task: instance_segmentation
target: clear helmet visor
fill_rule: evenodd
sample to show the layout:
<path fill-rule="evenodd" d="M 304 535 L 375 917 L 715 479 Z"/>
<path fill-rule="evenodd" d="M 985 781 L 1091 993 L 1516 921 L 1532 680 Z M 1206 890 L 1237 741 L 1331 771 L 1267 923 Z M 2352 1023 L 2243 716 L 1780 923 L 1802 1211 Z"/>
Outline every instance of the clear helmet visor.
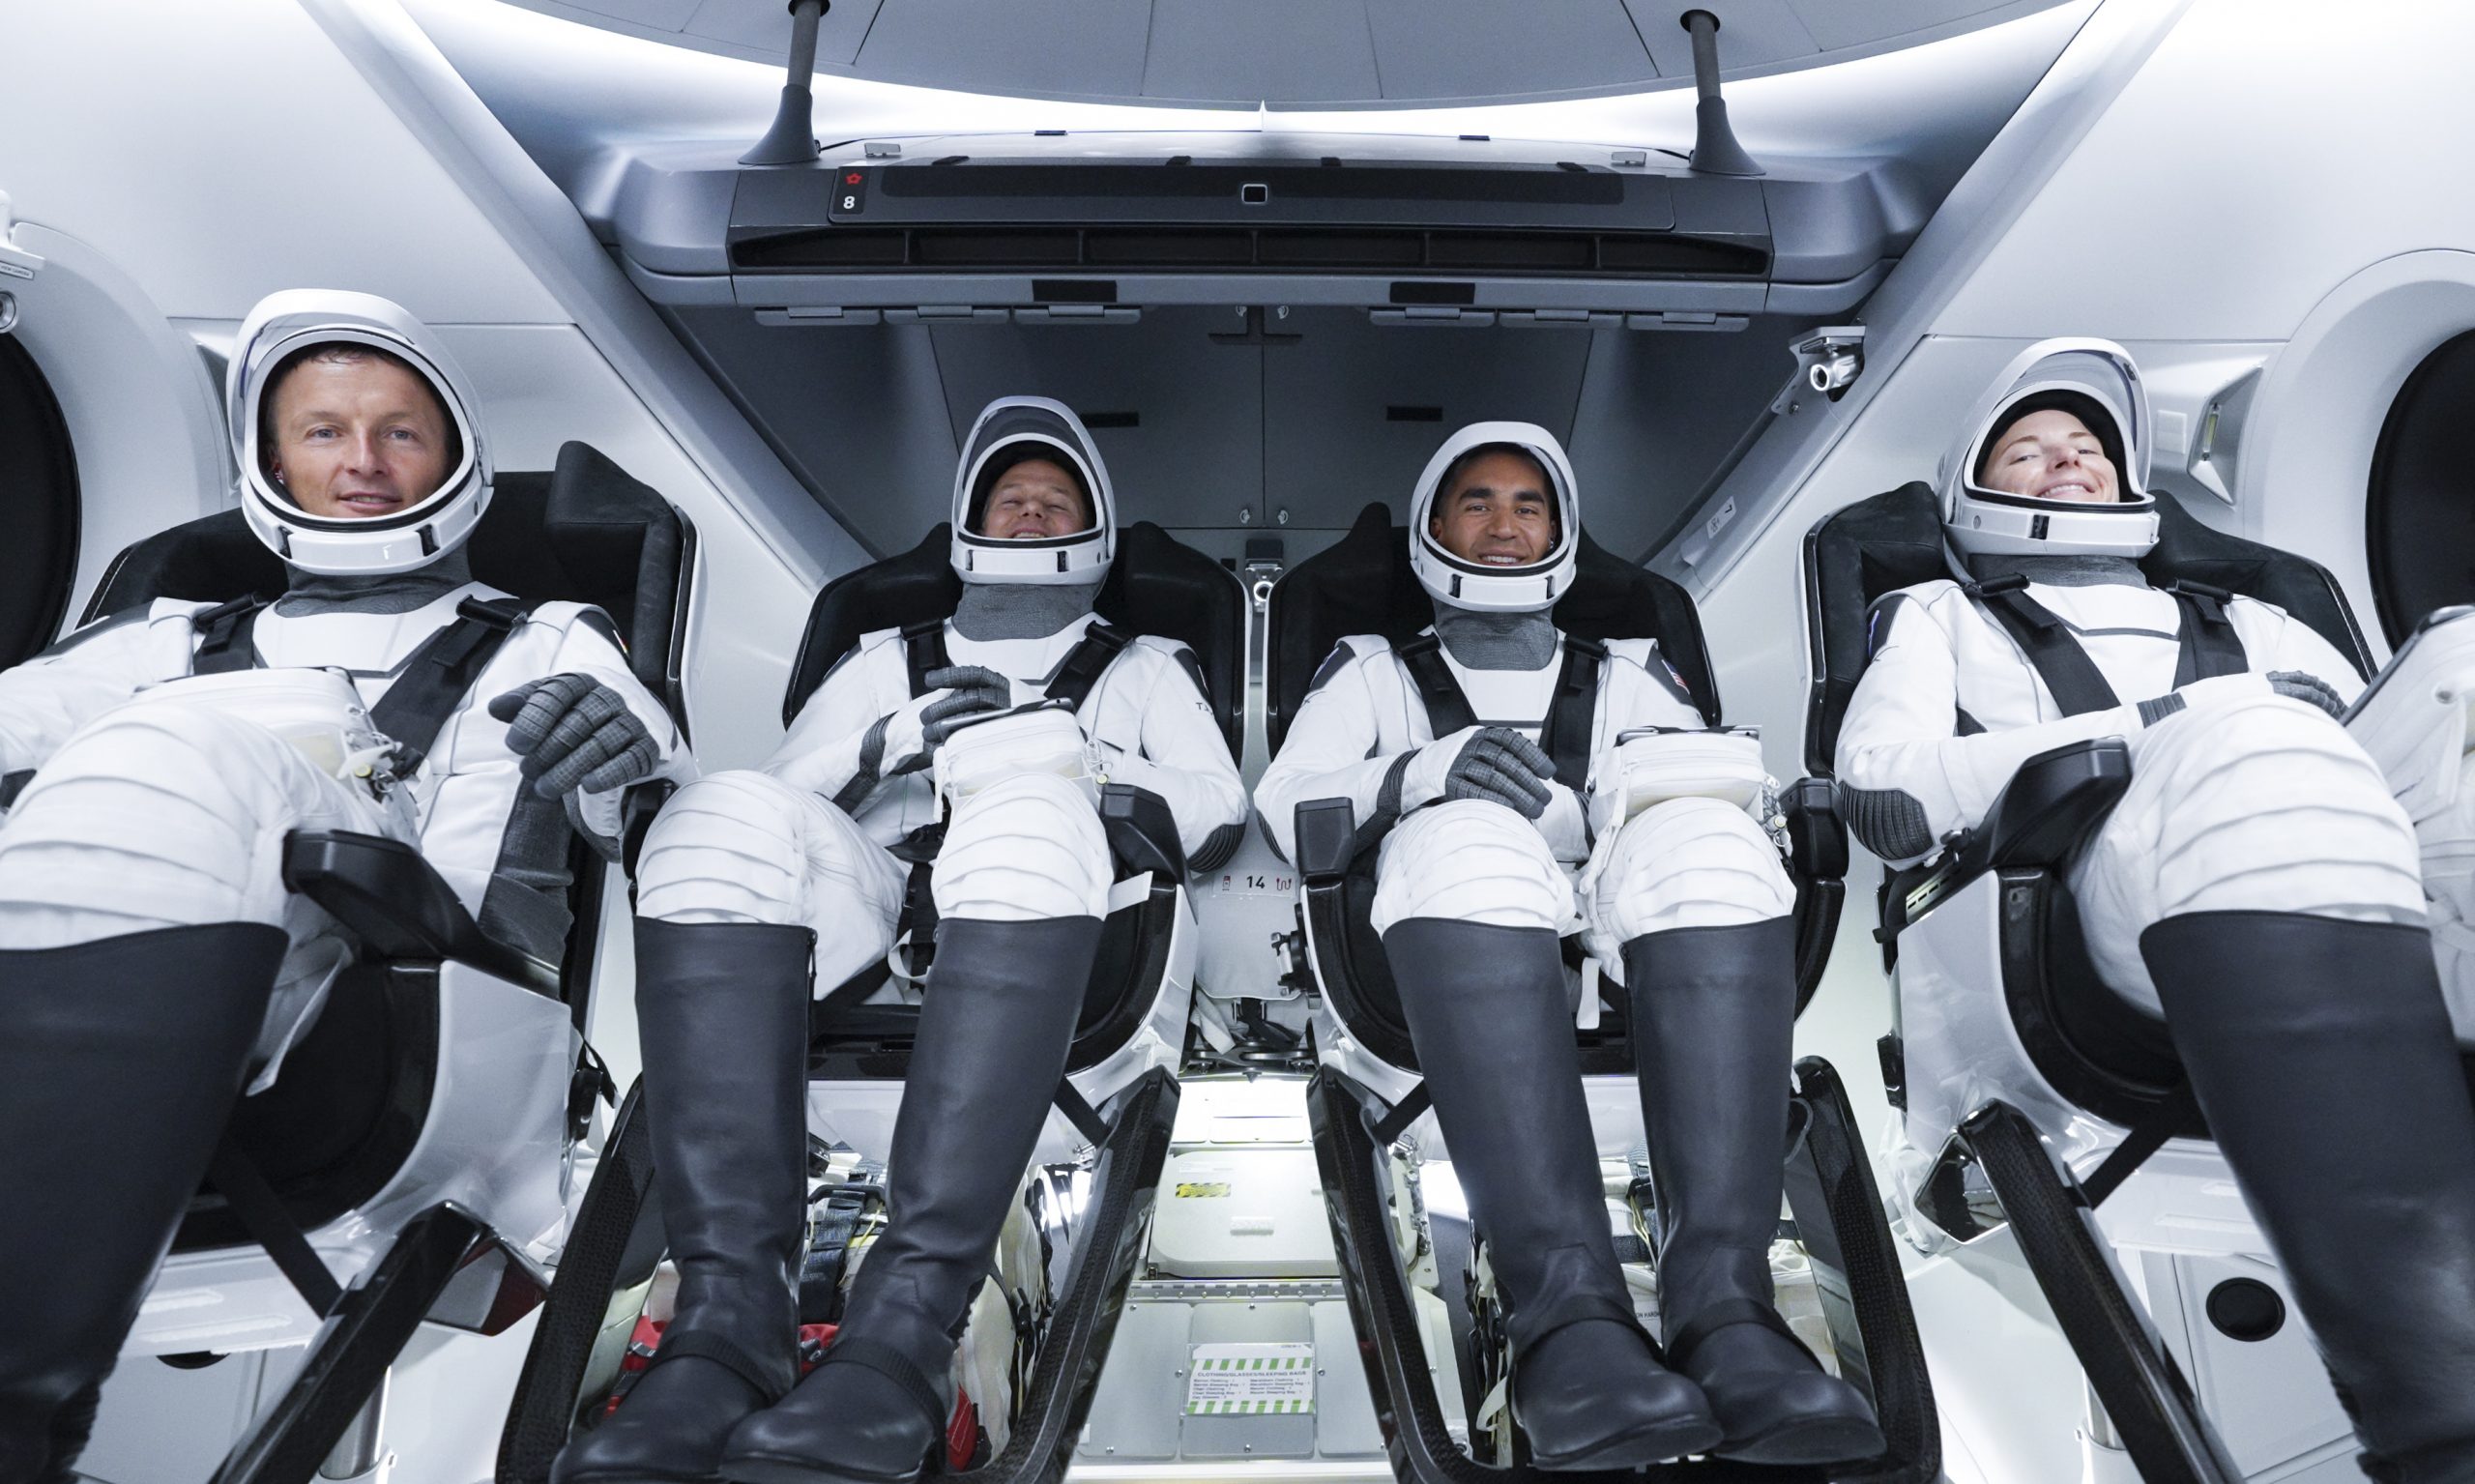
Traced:
<path fill-rule="evenodd" d="M 2149 405 L 2136 366 L 2122 348 L 2102 340 L 2061 339 L 2031 346 L 1997 377 L 1962 424 L 1962 436 L 1942 460 L 1941 498 L 1946 536 L 1961 555 L 2144 555 L 2156 541 L 2157 516 L 2148 482 L 2151 431 Z M 2100 502 L 2074 497 L 2108 480 L 2093 462 L 2055 461 L 2053 434 L 2070 431 L 2073 420 L 2092 437 L 2111 478 L 2114 499 Z M 2036 414 L 2058 414 L 2024 429 L 2021 425 Z M 2086 449 L 2085 440 L 2070 438 L 2075 456 Z M 2043 435 L 2032 445 L 2022 437 L 2030 429 Z"/>

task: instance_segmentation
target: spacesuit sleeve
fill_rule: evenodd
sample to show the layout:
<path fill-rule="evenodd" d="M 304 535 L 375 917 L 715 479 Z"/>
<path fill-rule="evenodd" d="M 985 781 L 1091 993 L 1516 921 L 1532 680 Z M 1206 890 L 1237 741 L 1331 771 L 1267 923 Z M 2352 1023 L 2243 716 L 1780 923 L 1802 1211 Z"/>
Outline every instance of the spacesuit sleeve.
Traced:
<path fill-rule="evenodd" d="M 1266 829 L 1284 859 L 1294 859 L 1294 812 L 1299 802 L 1331 798 L 1349 798 L 1360 828 L 1379 813 L 1387 780 L 1398 796 L 1394 771 L 1411 753 L 1375 756 L 1383 736 L 1366 672 L 1370 665 L 1394 663 L 1389 651 L 1339 654 L 1327 661 L 1320 684 L 1310 690 L 1293 721 L 1279 753 L 1259 780 L 1254 799 Z"/>
<path fill-rule="evenodd" d="M 0 673 L 0 775 L 39 768 L 68 738 L 91 720 L 124 701 L 148 683 L 162 678 L 148 661 L 153 652 L 150 613 L 137 611 L 100 620 L 25 662 Z"/>
<path fill-rule="evenodd" d="M 1875 854 L 1898 863 L 1923 857 L 1946 832 L 1975 827 L 2024 761 L 2048 750 L 2099 737 L 2133 735 L 2141 725 L 2136 707 L 2129 705 L 1999 731 L 1959 736 L 1957 666 L 1950 637 L 1924 603 L 1896 594 L 1897 612 L 1878 608 L 1873 656 L 1850 700 L 1839 736 L 1836 763 L 1853 831 Z"/>
<path fill-rule="evenodd" d="M 2344 703 L 2352 705 L 2368 682 L 2357 673 L 2356 666 L 2312 626 L 2289 615 L 2283 620 L 2272 664 L 2253 667 L 2269 673 L 2298 671 L 2316 677 L 2330 686 Z"/>
<path fill-rule="evenodd" d="M 667 706 L 655 696 L 634 674 L 606 618 L 597 610 L 580 608 L 566 626 L 547 674 L 581 673 L 611 687 L 644 725 L 657 751 L 657 764 L 649 776 L 684 784 L 697 774 L 694 761 Z M 576 806 L 582 825 L 604 839 L 617 836 L 622 826 L 623 787 L 597 793 L 578 790 Z"/>
<path fill-rule="evenodd" d="M 884 734 L 875 728 L 881 713 L 865 679 L 864 651 L 855 650 L 833 668 L 801 709 L 774 753 L 761 767 L 761 771 L 795 788 L 817 794 L 854 816 L 862 810 L 866 798 L 883 781 L 878 771 L 883 763 Z"/>
<path fill-rule="evenodd" d="M 1114 753 L 1103 764 L 1111 781 L 1134 785 L 1159 795 L 1170 806 L 1182 847 L 1190 860 L 1210 858 L 1215 834 L 1244 823 L 1246 794 L 1208 701 L 1180 659 L 1154 650 L 1147 652 L 1155 662 L 1141 712 L 1140 754 Z"/>

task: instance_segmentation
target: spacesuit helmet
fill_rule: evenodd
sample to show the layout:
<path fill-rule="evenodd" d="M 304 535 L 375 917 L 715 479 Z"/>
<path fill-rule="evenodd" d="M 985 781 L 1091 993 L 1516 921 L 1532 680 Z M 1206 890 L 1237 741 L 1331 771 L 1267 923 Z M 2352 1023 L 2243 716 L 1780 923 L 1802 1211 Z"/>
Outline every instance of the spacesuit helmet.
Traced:
<path fill-rule="evenodd" d="M 320 575 L 384 575 L 419 569 L 462 545 L 479 522 L 492 497 L 489 452 L 475 417 L 471 385 L 434 332 L 393 302 L 374 295 L 335 290 L 286 290 L 268 296 L 248 312 L 233 348 L 226 378 L 227 431 L 240 474 L 240 501 L 246 522 L 258 538 L 291 567 Z M 392 358 L 425 380 L 444 411 L 452 436 L 448 470 L 436 488 L 400 509 L 365 518 L 311 515 L 269 474 L 269 449 L 262 446 L 269 401 L 280 377 L 317 347 L 338 343 L 367 346 Z"/>
<path fill-rule="evenodd" d="M 1109 475 L 1088 431 L 1072 410 L 1050 398 L 1021 396 L 994 400 L 979 414 L 964 442 L 953 490 L 951 564 L 964 582 L 1042 585 L 1084 585 L 1102 581 L 1115 553 L 1116 521 Z M 982 535 L 979 530 L 991 491 L 1009 469 L 1031 458 L 1045 459 L 1064 469 L 1075 480 L 1092 518 L 1082 531 L 1053 537 L 1010 538 Z"/>
<path fill-rule="evenodd" d="M 1412 571 L 1437 601 L 1463 609 L 1490 612 L 1536 612 L 1552 607 L 1571 587 L 1577 567 L 1580 532 L 1577 485 L 1569 459 L 1556 437 L 1535 423 L 1486 421 L 1465 426 L 1448 437 L 1429 460 L 1415 486 L 1409 513 L 1409 538 Z M 1557 529 L 1552 545 L 1538 562 L 1515 567 L 1467 561 L 1444 546 L 1430 530 L 1440 497 L 1465 458 L 1503 446 L 1529 454 L 1546 473 L 1555 506 Z"/>
<path fill-rule="evenodd" d="M 1957 557 L 2030 555 L 2142 557 L 2158 540 L 2159 517 L 2148 484 L 2152 418 L 2143 384 L 2128 352 L 2112 342 L 2090 338 L 2055 338 L 2031 345 L 2004 368 L 1963 424 L 1962 440 L 1946 456 L 1940 471 L 1941 512 L 1947 540 Z M 2022 419 L 2045 409 L 2068 412 L 2094 434 L 2115 472 L 2117 499 L 2110 503 L 2090 503 L 2009 493 L 1990 484 L 1986 468 L 1995 441 Z"/>

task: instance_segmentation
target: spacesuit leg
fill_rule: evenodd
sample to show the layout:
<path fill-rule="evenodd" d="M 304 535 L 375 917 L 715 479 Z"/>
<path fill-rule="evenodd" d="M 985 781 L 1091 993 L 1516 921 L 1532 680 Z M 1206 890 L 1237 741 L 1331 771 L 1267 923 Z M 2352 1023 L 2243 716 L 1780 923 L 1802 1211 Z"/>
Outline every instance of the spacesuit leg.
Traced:
<path fill-rule="evenodd" d="M 2162 1010 L 2208 1124 L 2281 1262 L 2367 1448 L 2401 1481 L 2475 1480 L 2475 1121 L 2421 916 L 2414 833 L 2372 761 L 2327 717 L 2293 701 L 2268 700 L 2169 718 L 2135 742 L 2133 781 L 2078 878 L 2091 949 L 2109 981 Z M 2141 971 L 2135 985 L 2111 977 L 2122 933 L 2136 924 Z"/>
<path fill-rule="evenodd" d="M 657 1194 L 680 1284 L 677 1306 L 654 1363 L 612 1418 L 564 1450 L 552 1470 L 556 1482 L 711 1478 L 733 1427 L 787 1394 L 796 1376 L 796 1276 L 803 1235 L 805 1052 L 811 991 L 826 992 L 886 952 L 892 940 L 908 870 L 831 804 L 762 773 L 726 771 L 690 783 L 671 799 L 648 834 L 638 865 L 637 1011 Z"/>
<path fill-rule="evenodd" d="M 1793 891 L 1773 843 L 1741 807 L 1713 799 L 1685 797 L 1660 803 L 1624 823 L 1586 905 L 1594 945 L 1620 942 L 1661 1234 L 1659 1264 L 1662 1317 L 1670 1361 L 1702 1387 L 1726 1436 L 1713 1451 L 1721 1456 L 1771 1464 L 1820 1464 L 1875 1457 L 1885 1446 L 1868 1405 L 1850 1385 L 1823 1372 L 1774 1309 L 1769 1256 L 1781 1205 L 1795 993 Z"/>
<path fill-rule="evenodd" d="M 847 1302 L 841 1330 L 822 1365 L 782 1404 L 745 1421 L 731 1438 L 721 1469 L 730 1479 L 777 1484 L 829 1480 L 899 1484 L 933 1467 L 953 1405 L 952 1359 L 958 1334 L 1059 1086 L 1093 964 L 1113 871 L 1097 811 L 1080 785 L 1053 774 L 1024 773 L 983 789 L 954 810 L 931 879 L 940 926 L 888 1165 L 889 1224 L 871 1248 Z"/>
<path fill-rule="evenodd" d="M 1379 857 L 1373 921 L 1382 938 L 1451 1160 L 1489 1249 L 1514 1353 L 1514 1410 L 1540 1469 L 1632 1468 L 1707 1448 L 1720 1435 L 1695 1386 L 1660 1366 L 1641 1332 L 1612 1246 L 1558 941 L 1574 909 L 1569 885 L 1539 831 L 1514 811 L 1493 802 L 1461 800 L 1413 812 L 1389 833 Z"/>
<path fill-rule="evenodd" d="M 55 753 L 0 826 L 0 1086 L 7 1089 L 0 1150 L 0 1270 L 25 1275 L 0 1340 L 0 1479 L 64 1476 L 84 1439 L 73 1412 L 110 1368 L 145 1288 L 218 1143 L 250 1063 L 280 1048 L 324 982 L 332 922 L 284 892 L 279 866 L 282 838 L 292 828 L 376 828 L 381 813 L 362 786 L 340 784 L 266 729 L 218 713 L 163 703 L 101 719 Z"/>

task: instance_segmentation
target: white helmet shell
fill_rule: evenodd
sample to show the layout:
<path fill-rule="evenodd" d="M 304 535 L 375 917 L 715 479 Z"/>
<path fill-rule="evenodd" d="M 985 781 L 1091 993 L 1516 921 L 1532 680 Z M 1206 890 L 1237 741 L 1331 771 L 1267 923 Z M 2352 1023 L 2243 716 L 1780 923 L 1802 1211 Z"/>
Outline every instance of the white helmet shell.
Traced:
<path fill-rule="evenodd" d="M 1958 555 L 2144 556 L 2158 540 L 2159 517 L 2148 483 L 2151 438 L 2150 408 L 2140 374 L 2128 352 L 2109 340 L 2056 337 L 2032 345 L 2006 366 L 1963 424 L 1963 440 L 1948 452 L 1940 471 L 1941 510 L 1947 541 Z M 2016 495 L 1990 488 L 1976 477 L 1989 441 L 2028 409 L 2026 403 L 2051 399 L 2086 421 L 2115 465 L 2119 499 L 2100 505 Z"/>
<path fill-rule="evenodd" d="M 1113 496 L 1105 466 L 1089 432 L 1070 409 L 1051 398 L 1007 396 L 989 403 L 972 426 L 958 460 L 951 510 L 951 563 L 965 583 L 1010 583 L 1034 585 L 1086 585 L 1102 581 L 1114 557 L 1116 527 Z M 1093 524 L 1084 531 L 1061 537 L 1013 539 L 986 538 L 972 529 L 991 485 L 1010 464 L 1030 456 L 1053 458 L 1078 477 L 1093 509 Z"/>
<path fill-rule="evenodd" d="M 420 569 L 467 540 L 490 503 L 491 472 L 488 450 L 476 420 L 470 383 L 431 330 L 392 301 L 373 295 L 335 290 L 286 290 L 262 299 L 244 322 L 229 364 L 226 388 L 227 431 L 240 474 L 240 501 L 247 523 L 261 541 L 293 567 L 322 575 L 382 575 Z M 335 341 L 367 345 L 402 360 L 426 380 L 442 402 L 461 447 L 458 459 L 435 492 L 397 512 L 366 518 L 312 517 L 268 477 L 259 436 L 262 404 L 275 371 L 295 352 Z"/>
<path fill-rule="evenodd" d="M 1470 424 L 1450 435 L 1428 462 L 1413 492 L 1409 514 L 1409 538 L 1412 570 L 1437 601 L 1463 609 L 1485 612 L 1534 612 L 1550 608 L 1570 590 L 1577 569 L 1580 524 L 1577 484 L 1568 457 L 1555 436 L 1537 424 L 1513 422 L 1488 422 Z M 1510 445 L 1529 452 L 1544 468 L 1554 488 L 1558 523 L 1558 542 L 1542 561 L 1527 567 L 1509 567 L 1474 564 L 1453 554 L 1430 535 L 1430 519 L 1442 482 L 1454 462 L 1470 451 L 1491 445 Z"/>

